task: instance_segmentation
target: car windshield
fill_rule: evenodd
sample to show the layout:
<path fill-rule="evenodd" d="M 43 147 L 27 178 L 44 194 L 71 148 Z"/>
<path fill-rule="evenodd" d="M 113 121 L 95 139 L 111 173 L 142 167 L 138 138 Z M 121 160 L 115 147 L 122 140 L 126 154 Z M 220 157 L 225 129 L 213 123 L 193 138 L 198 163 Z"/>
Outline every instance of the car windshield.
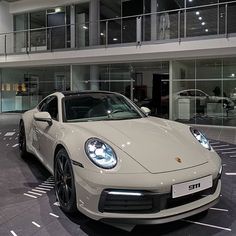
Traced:
<path fill-rule="evenodd" d="M 109 93 L 91 93 L 89 94 L 79 94 L 75 96 L 69 96 L 65 98 L 65 102 L 64 117 L 65 122 L 78 122 L 89 121 L 110 120 L 114 120 L 135 119 L 144 117 L 146 116 L 127 99 L 121 95 Z"/>

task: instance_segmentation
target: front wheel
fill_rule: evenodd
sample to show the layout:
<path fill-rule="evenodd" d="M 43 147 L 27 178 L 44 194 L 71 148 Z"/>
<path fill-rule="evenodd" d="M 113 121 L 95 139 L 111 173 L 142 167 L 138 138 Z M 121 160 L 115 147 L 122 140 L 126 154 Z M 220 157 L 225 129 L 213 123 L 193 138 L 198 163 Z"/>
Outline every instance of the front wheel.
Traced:
<path fill-rule="evenodd" d="M 73 213 L 77 211 L 76 201 L 76 197 L 75 184 L 72 166 L 71 161 L 65 149 L 61 148 L 56 155 L 54 168 L 55 188 L 56 196 L 60 204 L 61 209 L 65 212 L 68 213 Z"/>
<path fill-rule="evenodd" d="M 26 139 L 25 130 L 24 123 L 21 119 L 19 127 L 19 148 L 21 157 L 23 157 L 23 158 L 27 156 L 28 154 L 26 146 Z"/>

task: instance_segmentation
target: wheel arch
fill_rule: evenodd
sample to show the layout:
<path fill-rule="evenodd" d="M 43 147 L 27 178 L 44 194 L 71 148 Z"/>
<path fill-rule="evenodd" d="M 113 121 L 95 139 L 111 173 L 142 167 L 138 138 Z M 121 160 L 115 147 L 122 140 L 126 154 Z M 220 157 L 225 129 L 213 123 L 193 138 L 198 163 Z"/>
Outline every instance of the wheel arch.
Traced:
<path fill-rule="evenodd" d="M 70 159 L 71 159 L 70 154 L 66 147 L 63 143 L 57 143 L 55 147 L 53 161 L 53 171 L 54 173 L 55 164 L 55 160 L 58 152 L 62 149 L 64 149 L 67 153 Z"/>

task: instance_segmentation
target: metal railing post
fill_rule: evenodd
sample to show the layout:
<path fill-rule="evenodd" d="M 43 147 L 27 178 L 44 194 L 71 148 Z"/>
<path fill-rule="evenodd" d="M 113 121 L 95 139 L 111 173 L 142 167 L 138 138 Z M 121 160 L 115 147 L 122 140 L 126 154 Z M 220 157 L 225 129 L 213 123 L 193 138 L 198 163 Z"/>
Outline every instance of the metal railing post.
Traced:
<path fill-rule="evenodd" d="M 7 36 L 5 33 L 4 38 L 4 54 L 6 57 L 7 53 Z"/>
<path fill-rule="evenodd" d="M 136 43 L 137 45 L 141 45 L 142 41 L 142 17 L 140 16 L 138 17 L 136 17 Z"/>
<path fill-rule="evenodd" d="M 106 21 L 106 29 L 105 42 L 105 47 L 107 47 L 108 43 L 108 21 Z"/>
<path fill-rule="evenodd" d="M 225 7 L 225 37 L 228 38 L 228 4 L 226 4 Z"/>
<path fill-rule="evenodd" d="M 184 38 L 188 37 L 187 36 L 187 13 L 186 6 L 187 8 L 186 4 L 186 0 L 185 0 L 185 4 L 184 15 Z"/>
<path fill-rule="evenodd" d="M 52 51 L 52 28 L 49 28 L 49 50 Z"/>
<path fill-rule="evenodd" d="M 181 42 L 181 13 L 182 12 L 178 11 L 178 41 Z"/>

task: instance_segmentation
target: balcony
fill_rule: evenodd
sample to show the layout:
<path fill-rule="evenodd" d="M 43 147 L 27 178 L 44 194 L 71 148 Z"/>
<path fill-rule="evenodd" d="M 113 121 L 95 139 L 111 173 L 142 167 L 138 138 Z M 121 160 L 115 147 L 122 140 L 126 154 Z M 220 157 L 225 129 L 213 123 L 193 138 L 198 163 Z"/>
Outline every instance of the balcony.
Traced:
<path fill-rule="evenodd" d="M 106 20 L 101 20 L 97 22 L 85 22 L 81 24 L 59 25 L 60 26 L 31 29 L 0 34 L 0 56 L 19 54 L 26 54 L 72 50 L 90 49 L 99 48 L 106 48 L 137 45 L 135 46 L 140 46 L 150 44 L 156 44 L 172 42 L 180 42 L 194 40 L 214 38 L 227 38 L 233 36 L 236 32 L 236 1 L 231 2 L 205 5 L 204 6 L 192 7 L 169 11 L 158 12 L 150 14 L 145 14 L 128 17 L 115 18 Z"/>

